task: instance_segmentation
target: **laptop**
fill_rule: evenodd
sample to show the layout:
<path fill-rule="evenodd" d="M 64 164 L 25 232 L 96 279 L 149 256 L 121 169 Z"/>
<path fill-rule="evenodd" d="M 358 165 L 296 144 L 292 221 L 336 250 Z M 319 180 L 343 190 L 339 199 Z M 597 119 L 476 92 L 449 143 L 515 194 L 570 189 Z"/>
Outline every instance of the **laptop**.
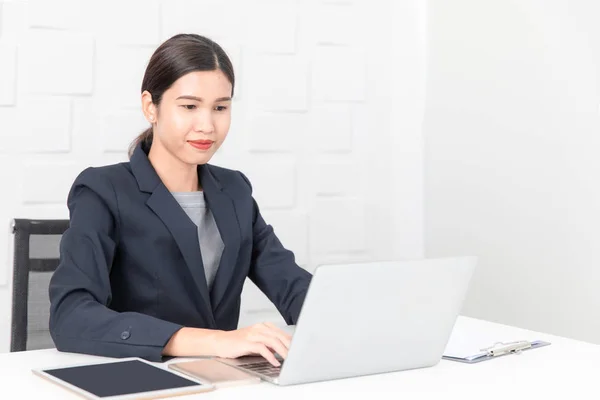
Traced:
<path fill-rule="evenodd" d="M 248 372 L 276 385 L 290 385 L 429 367 L 439 363 L 461 310 L 477 260 L 475 257 L 449 258 L 325 265 L 316 267 L 292 339 L 287 358 L 280 367 L 275 367 L 260 356 L 247 356 L 234 359 L 216 358 L 221 362 Z"/>

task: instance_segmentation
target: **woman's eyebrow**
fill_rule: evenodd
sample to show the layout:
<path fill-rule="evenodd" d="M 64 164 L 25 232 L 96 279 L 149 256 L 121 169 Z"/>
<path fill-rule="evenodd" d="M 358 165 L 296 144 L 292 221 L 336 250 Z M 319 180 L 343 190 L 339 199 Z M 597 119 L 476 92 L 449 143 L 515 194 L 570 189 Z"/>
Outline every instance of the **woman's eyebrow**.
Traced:
<path fill-rule="evenodd" d="M 188 95 L 181 95 L 183 96 L 179 96 L 176 100 L 183 99 L 194 100 L 199 102 L 203 102 L 203 99 L 199 97 Z M 230 97 L 221 97 L 214 100 L 217 102 L 225 101 L 229 101 L 233 99 Z"/>

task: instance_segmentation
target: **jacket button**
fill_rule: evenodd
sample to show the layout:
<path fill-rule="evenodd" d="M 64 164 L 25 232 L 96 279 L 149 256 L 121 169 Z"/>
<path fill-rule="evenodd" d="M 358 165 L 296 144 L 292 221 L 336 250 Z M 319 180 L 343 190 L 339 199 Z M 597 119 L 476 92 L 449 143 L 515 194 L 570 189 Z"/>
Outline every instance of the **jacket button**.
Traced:
<path fill-rule="evenodd" d="M 125 331 L 121 333 L 121 338 L 122 340 L 126 340 L 130 337 L 130 333 L 129 331 Z"/>

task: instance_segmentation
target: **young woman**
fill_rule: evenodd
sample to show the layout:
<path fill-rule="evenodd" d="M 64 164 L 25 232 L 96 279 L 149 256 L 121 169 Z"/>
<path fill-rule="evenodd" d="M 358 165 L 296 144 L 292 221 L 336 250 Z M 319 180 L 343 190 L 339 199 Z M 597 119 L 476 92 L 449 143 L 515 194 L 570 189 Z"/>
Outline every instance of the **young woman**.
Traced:
<path fill-rule="evenodd" d="M 231 358 L 251 354 L 260 354 L 274 365 L 280 365 L 273 352 L 285 358 L 291 337 L 269 322 L 237 330 L 243 284 L 246 277 L 250 278 L 276 306 L 288 324 L 296 323 L 312 275 L 296 265 L 293 253 L 284 248 L 270 226 L 266 224 L 252 195 L 250 181 L 240 172 L 207 164 L 227 136 L 231 118 L 231 103 L 235 81 L 231 62 L 221 47 L 207 38 L 192 34 L 179 34 L 161 44 L 150 59 L 142 84 L 142 110 L 151 127 L 140 135 L 131 146 L 129 162 L 84 170 L 76 179 L 69 193 L 70 226 L 63 236 L 60 248 L 60 264 L 50 282 L 50 331 L 58 350 L 114 357 L 139 357 L 158 362 L 165 356 L 214 356 Z"/>

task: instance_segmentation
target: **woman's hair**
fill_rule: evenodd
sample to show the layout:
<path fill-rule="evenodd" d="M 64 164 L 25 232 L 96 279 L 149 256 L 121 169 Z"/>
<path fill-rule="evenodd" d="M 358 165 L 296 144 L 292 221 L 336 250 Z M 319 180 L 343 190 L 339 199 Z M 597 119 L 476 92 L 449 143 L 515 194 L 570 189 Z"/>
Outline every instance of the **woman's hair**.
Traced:
<path fill-rule="evenodd" d="M 203 36 L 195 34 L 178 34 L 163 42 L 156 50 L 150 59 L 146 69 L 141 88 L 142 93 L 147 90 L 152 95 L 152 102 L 158 107 L 162 99 L 164 92 L 170 88 L 176 80 L 190 72 L 220 70 L 226 75 L 232 86 L 232 97 L 235 80 L 232 63 L 223 49 L 215 42 Z M 129 150 L 130 158 L 136 146 L 141 143 L 146 148 L 150 148 L 153 138 L 153 128 L 151 127 L 140 134 L 131 144 Z"/>

